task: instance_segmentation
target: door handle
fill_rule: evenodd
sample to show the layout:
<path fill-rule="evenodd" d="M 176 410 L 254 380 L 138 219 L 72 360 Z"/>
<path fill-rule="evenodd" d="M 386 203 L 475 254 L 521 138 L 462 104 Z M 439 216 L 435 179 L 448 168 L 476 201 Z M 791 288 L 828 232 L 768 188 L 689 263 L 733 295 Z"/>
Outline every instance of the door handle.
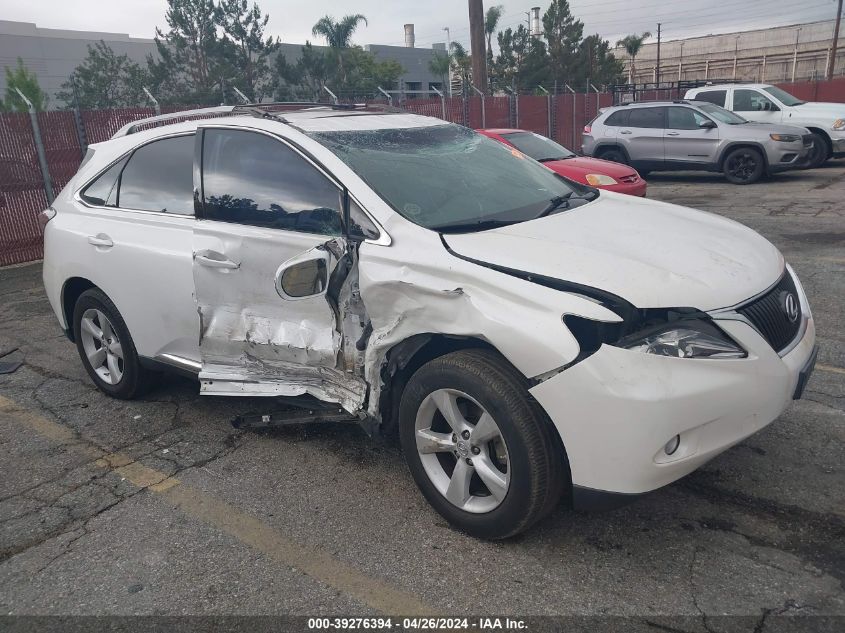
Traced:
<path fill-rule="evenodd" d="M 666 135 L 669 136 L 678 136 L 681 134 L 678 132 L 667 132 Z"/>
<path fill-rule="evenodd" d="M 194 253 L 194 259 L 201 265 L 212 268 L 231 269 L 238 269 L 240 264 L 228 259 L 225 255 L 211 250 L 202 250 Z"/>
<path fill-rule="evenodd" d="M 629 130 L 621 130 L 620 133 L 623 134 L 630 134 L 633 133 Z"/>
<path fill-rule="evenodd" d="M 100 233 L 95 236 L 87 236 L 88 243 L 97 247 L 108 248 L 113 247 L 113 242 L 109 236 L 102 233 Z"/>

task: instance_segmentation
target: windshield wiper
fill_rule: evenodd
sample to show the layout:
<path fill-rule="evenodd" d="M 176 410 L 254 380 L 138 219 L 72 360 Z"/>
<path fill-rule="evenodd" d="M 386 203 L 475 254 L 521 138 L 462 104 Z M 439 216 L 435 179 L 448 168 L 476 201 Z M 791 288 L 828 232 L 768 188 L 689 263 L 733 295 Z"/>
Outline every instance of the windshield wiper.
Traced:
<path fill-rule="evenodd" d="M 569 200 L 573 195 L 573 191 L 560 196 L 556 196 L 551 199 L 548 206 L 534 218 L 536 219 L 544 217 L 561 208 L 569 208 Z"/>

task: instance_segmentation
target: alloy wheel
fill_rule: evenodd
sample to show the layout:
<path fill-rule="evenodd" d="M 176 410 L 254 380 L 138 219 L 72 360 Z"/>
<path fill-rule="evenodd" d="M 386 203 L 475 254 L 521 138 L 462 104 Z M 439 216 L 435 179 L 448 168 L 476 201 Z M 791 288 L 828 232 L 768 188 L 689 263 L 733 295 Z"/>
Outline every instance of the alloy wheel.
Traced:
<path fill-rule="evenodd" d="M 758 166 L 756 157 L 750 153 L 743 153 L 732 156 L 729 160 L 727 167 L 727 171 L 734 177 L 739 180 L 745 181 L 750 179 L 756 170 Z"/>
<path fill-rule="evenodd" d="M 123 377 L 124 369 L 124 359 L 122 345 L 112 324 L 102 311 L 92 308 L 85 311 L 82 316 L 80 334 L 84 351 L 90 365 L 100 379 L 111 385 L 117 385 Z"/>
<path fill-rule="evenodd" d="M 465 393 L 452 389 L 438 389 L 427 396 L 420 405 L 416 418 L 415 431 L 416 447 L 425 472 L 438 491 L 451 503 L 462 510 L 473 513 L 487 513 L 498 507 L 506 497 L 510 484 L 510 471 L 507 447 L 499 427 L 492 416 L 474 399 Z"/>

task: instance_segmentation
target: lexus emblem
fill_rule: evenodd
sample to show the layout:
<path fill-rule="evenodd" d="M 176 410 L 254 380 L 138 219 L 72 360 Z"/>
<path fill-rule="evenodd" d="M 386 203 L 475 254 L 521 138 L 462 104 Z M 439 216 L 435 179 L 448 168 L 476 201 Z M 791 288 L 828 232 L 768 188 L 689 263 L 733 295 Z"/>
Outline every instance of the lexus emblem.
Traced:
<path fill-rule="evenodd" d="M 796 322 L 799 316 L 799 307 L 797 298 L 792 292 L 783 292 L 781 298 L 782 308 L 789 321 L 792 323 Z"/>

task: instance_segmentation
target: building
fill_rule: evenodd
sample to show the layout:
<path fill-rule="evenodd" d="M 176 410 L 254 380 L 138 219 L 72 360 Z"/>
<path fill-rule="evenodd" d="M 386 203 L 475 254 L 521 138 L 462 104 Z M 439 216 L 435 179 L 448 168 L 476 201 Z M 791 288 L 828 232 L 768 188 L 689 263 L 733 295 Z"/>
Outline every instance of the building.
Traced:
<path fill-rule="evenodd" d="M 660 82 L 700 79 L 732 79 L 763 82 L 799 81 L 825 77 L 833 37 L 835 21 L 830 20 L 778 27 L 663 41 L 660 53 Z M 657 49 L 654 39 L 643 46 L 635 61 L 635 83 L 655 82 Z M 845 75 L 845 50 L 838 48 L 834 69 L 836 77 Z M 630 59 L 623 49 L 615 49 L 614 54 L 625 63 L 626 78 L 629 71 Z"/>
<path fill-rule="evenodd" d="M 41 87 L 51 98 L 51 107 L 57 105 L 54 96 L 73 71 L 87 57 L 88 47 L 102 40 L 119 55 L 125 54 L 136 63 L 145 63 L 147 56 L 156 52 L 156 46 L 153 39 L 131 37 L 127 34 L 42 28 L 33 23 L 0 20 L 0 95 L 4 94 L 6 89 L 4 67 L 14 67 L 20 57 L 28 69 L 36 74 Z M 365 49 L 371 52 L 380 60 L 395 59 L 403 66 L 405 72 L 400 79 L 400 88 L 407 90 L 428 90 L 432 87 L 440 88 L 440 78 L 433 75 L 428 68 L 428 63 L 437 50 L 438 44 L 429 49 L 413 47 L 413 25 L 406 25 L 406 46 L 366 45 Z M 292 64 L 299 58 L 302 45 L 285 43 L 279 50 Z"/>

